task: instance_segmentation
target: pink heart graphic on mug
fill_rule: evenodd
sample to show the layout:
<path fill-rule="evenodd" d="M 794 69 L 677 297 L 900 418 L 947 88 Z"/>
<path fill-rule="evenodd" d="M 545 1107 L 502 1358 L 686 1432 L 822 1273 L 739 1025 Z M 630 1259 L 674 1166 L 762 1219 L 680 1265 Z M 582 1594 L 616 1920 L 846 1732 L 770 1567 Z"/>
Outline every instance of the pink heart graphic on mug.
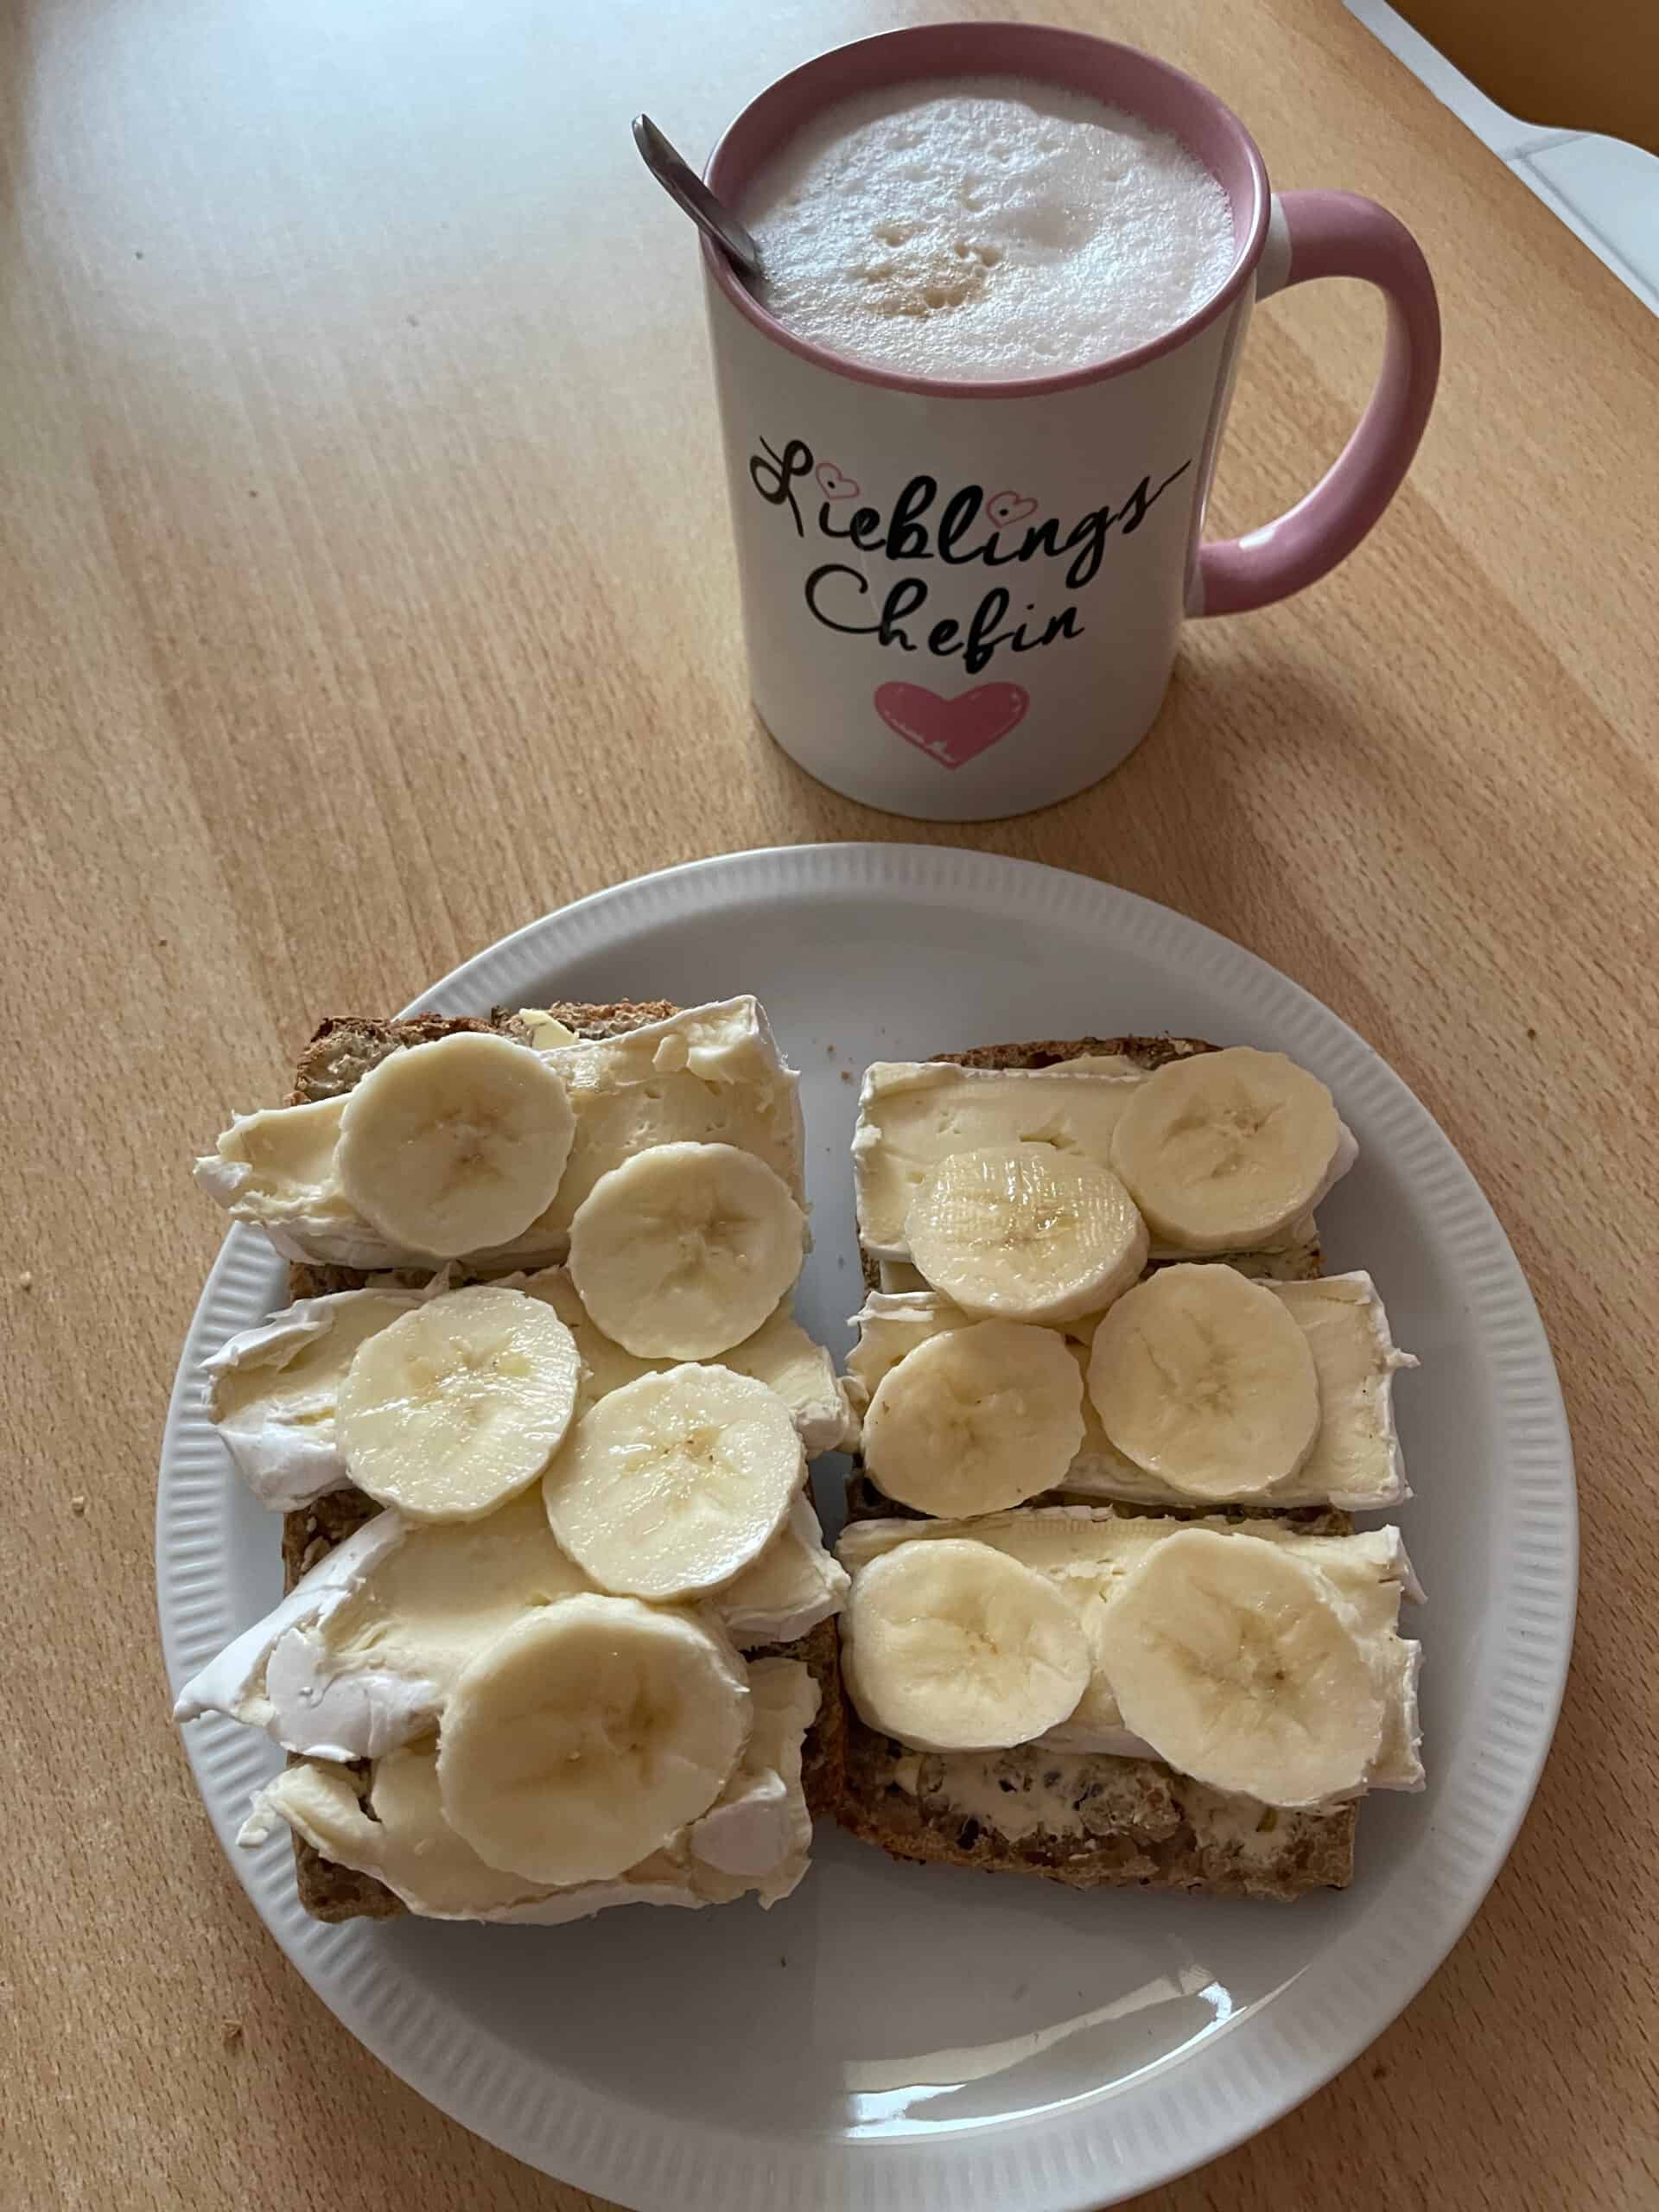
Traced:
<path fill-rule="evenodd" d="M 1029 695 L 1021 686 L 1007 682 L 982 685 L 949 700 L 925 687 L 904 682 L 888 682 L 878 687 L 872 698 L 877 713 L 893 732 L 950 769 L 957 769 L 1000 741 L 1017 726 L 1029 708 Z"/>
<path fill-rule="evenodd" d="M 1035 499 L 1025 497 L 1012 489 L 1007 489 L 993 495 L 986 503 L 986 512 L 997 525 L 1002 526 L 1026 519 L 1036 512 L 1038 503 Z"/>
<path fill-rule="evenodd" d="M 857 497 L 861 488 L 857 481 L 843 474 L 836 466 L 826 461 L 818 465 L 815 472 L 816 479 L 826 499 L 832 502 Z"/>

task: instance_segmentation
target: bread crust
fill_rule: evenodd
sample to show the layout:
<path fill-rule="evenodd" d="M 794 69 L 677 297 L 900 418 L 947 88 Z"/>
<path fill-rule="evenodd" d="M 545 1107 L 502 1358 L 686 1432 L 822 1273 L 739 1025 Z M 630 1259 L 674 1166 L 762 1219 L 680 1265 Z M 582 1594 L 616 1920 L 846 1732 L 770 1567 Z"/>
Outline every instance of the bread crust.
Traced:
<path fill-rule="evenodd" d="M 1039 1787 L 1073 1810 L 1066 1823 L 1009 1839 L 951 1796 L 951 1774 L 973 1755 L 931 1755 L 918 1759 L 850 1714 L 840 1819 L 849 1832 L 898 1859 L 1039 1878 L 1078 1889 L 1129 1887 L 1291 1901 L 1313 1889 L 1346 1887 L 1353 1877 L 1354 1805 L 1322 1814 L 1247 1808 L 1255 1828 L 1236 1834 L 1233 1818 L 1245 1801 L 1215 1805 L 1216 1794 L 1151 1760 L 1051 1752 L 1033 1745 L 972 1761 L 1012 1802 Z M 977 1806 L 987 1792 L 980 1781 L 971 1801 Z M 913 1787 L 895 1778 L 913 1768 Z"/>

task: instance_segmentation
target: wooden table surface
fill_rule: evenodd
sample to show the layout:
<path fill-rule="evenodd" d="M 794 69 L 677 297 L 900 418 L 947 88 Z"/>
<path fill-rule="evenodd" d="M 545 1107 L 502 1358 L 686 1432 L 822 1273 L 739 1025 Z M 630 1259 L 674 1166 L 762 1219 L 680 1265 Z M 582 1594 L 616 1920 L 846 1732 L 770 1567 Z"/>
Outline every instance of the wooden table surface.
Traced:
<path fill-rule="evenodd" d="M 279 1956 L 212 1840 L 168 1716 L 151 1600 L 152 1470 L 178 1345 L 223 1226 L 186 1171 L 227 1105 L 270 1098 L 320 1013 L 391 1008 L 496 936 L 597 887 L 691 856 L 780 842 L 930 835 L 828 796 L 772 748 L 748 714 L 691 243 L 633 158 L 626 122 L 643 105 L 696 152 L 766 78 L 824 44 L 965 3 L 459 0 L 20 0 L 4 27 L 0 655 L 4 755 L 0 944 L 8 1033 L 1 1389 L 14 1504 L 1 1520 L 0 2202 L 9 2207 L 510 2212 L 585 2204 L 443 2120 L 359 2049 Z M 1332 580 L 1275 611 L 1191 630 L 1160 723 L 1115 778 L 1057 811 L 942 836 L 1086 870 L 1169 903 L 1247 944 L 1335 1007 L 1400 1069 L 1471 1162 L 1516 1243 L 1554 1343 L 1576 1439 L 1586 1516 L 1581 1625 L 1561 1728 L 1533 1812 L 1486 1907 L 1428 1989 L 1359 2062 L 1263 2138 L 1144 2202 L 1165 2212 L 1281 2212 L 1334 2202 L 1363 2208 L 1633 2207 L 1655 2202 L 1656 1485 L 1655 855 L 1659 824 L 1655 325 L 1599 264 L 1331 0 L 1052 0 L 1045 14 L 1150 43 L 1210 80 L 1251 123 L 1277 181 L 1370 191 L 1418 232 L 1441 285 L 1447 347 L 1440 405 L 1409 485 L 1376 536 Z M 1338 448 L 1373 376 L 1380 319 L 1364 294 L 1324 284 L 1257 315 L 1215 509 L 1229 531 L 1277 512 Z"/>

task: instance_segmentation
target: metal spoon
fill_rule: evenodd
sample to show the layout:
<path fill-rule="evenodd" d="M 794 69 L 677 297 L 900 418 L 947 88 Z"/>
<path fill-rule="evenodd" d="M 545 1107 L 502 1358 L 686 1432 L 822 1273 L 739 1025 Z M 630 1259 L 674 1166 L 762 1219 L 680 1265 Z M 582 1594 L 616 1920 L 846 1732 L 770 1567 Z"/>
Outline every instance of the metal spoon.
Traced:
<path fill-rule="evenodd" d="M 671 199 L 749 276 L 759 280 L 763 273 L 759 247 L 749 231 L 717 200 L 649 118 L 642 113 L 632 121 L 632 137 L 645 163 Z"/>

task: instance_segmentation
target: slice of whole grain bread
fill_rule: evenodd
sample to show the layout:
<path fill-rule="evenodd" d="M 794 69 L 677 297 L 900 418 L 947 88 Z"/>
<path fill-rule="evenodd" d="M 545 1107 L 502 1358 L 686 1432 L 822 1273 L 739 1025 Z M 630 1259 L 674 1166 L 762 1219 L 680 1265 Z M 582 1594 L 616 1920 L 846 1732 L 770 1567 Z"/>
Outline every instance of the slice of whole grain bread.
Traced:
<path fill-rule="evenodd" d="M 486 1018 L 425 1015 L 402 1021 L 340 1017 L 323 1021 L 300 1057 L 289 1103 L 304 1104 L 347 1091 L 391 1051 L 464 1031 L 493 1030 L 523 1038 L 527 1034 L 515 1014 L 497 1007 Z M 808 1665 L 820 1689 L 820 1708 L 804 1744 L 802 1786 L 814 1815 L 833 1815 L 841 1800 L 846 1729 L 833 1618 L 795 1643 L 767 1647 L 747 1656 L 793 1657 Z M 329 1860 L 296 1834 L 293 1838 L 297 1891 L 306 1911 L 324 1921 L 401 1916 L 407 1910 L 398 1897 L 373 1878 Z M 360 1491 L 335 1492 L 284 1516 L 283 1543 L 285 1590 L 381 1509 Z M 669 1018 L 679 1009 L 668 1001 L 602 1003 L 556 1001 L 543 1009 L 582 1037 L 599 1039 Z M 289 1292 L 294 1300 L 361 1287 L 369 1279 L 362 1270 L 296 1262 L 289 1268 Z"/>
<path fill-rule="evenodd" d="M 1025 1071 L 1046 1069 L 1084 1055 L 1122 1058 L 1148 1074 L 1170 1061 L 1220 1049 L 1210 1042 L 1185 1037 L 1122 1035 L 997 1044 L 931 1056 L 933 1059 L 969 1068 Z M 1247 1262 L 1243 1271 L 1278 1280 L 1303 1280 L 1319 1276 L 1322 1259 L 1316 1235 L 1294 1240 L 1269 1253 L 1232 1255 Z M 868 1288 L 880 1288 L 880 1262 L 861 1247 L 861 1267 Z M 1148 1263 L 1147 1274 L 1169 1262 L 1155 1259 Z"/>
<path fill-rule="evenodd" d="M 1316 1887 L 1345 1887 L 1352 1878 L 1356 1806 L 1324 1813 L 1282 1811 L 1211 1789 L 1150 1758 L 1054 1751 L 1039 1744 L 996 1753 L 916 1754 L 864 1723 L 842 1689 L 843 1781 L 838 1819 L 853 1834 L 899 1859 L 1039 1877 L 1082 1889 L 1128 1886 L 1290 1900 Z M 893 1506 L 863 1475 L 855 1475 L 848 1489 L 848 1520 L 919 1516 Z M 1352 1516 L 1333 1509 L 1308 1508 L 1277 1516 L 1314 1536 L 1351 1534 Z M 1246 1506 L 1170 1510 L 1119 1503 L 1109 1509 L 1120 1517 L 1192 1518 L 1205 1511 L 1240 1521 L 1251 1516 Z M 1064 1826 L 1030 1824 L 1025 1802 L 1035 1791 L 1065 1809 Z M 1006 1800 L 1022 1834 L 999 1833 L 994 1808 Z"/>
<path fill-rule="evenodd" d="M 1211 1791 L 1152 1760 L 1053 1752 L 1036 1745 L 981 1757 L 959 1753 L 917 1757 L 869 1728 L 850 1713 L 840 1821 L 857 1839 L 876 1845 L 894 1859 L 1046 1878 L 1074 1888 L 1132 1887 L 1291 1901 L 1313 1889 L 1346 1887 L 1352 1879 L 1356 1807 L 1351 1803 L 1328 1813 L 1278 1811 Z M 1014 1803 L 1036 1790 L 1070 1808 L 1063 1827 L 1039 1827 L 1009 1839 L 988 1824 L 980 1810 L 988 1788 Z M 982 1770 L 965 1808 L 952 1773 L 969 1765 Z"/>

